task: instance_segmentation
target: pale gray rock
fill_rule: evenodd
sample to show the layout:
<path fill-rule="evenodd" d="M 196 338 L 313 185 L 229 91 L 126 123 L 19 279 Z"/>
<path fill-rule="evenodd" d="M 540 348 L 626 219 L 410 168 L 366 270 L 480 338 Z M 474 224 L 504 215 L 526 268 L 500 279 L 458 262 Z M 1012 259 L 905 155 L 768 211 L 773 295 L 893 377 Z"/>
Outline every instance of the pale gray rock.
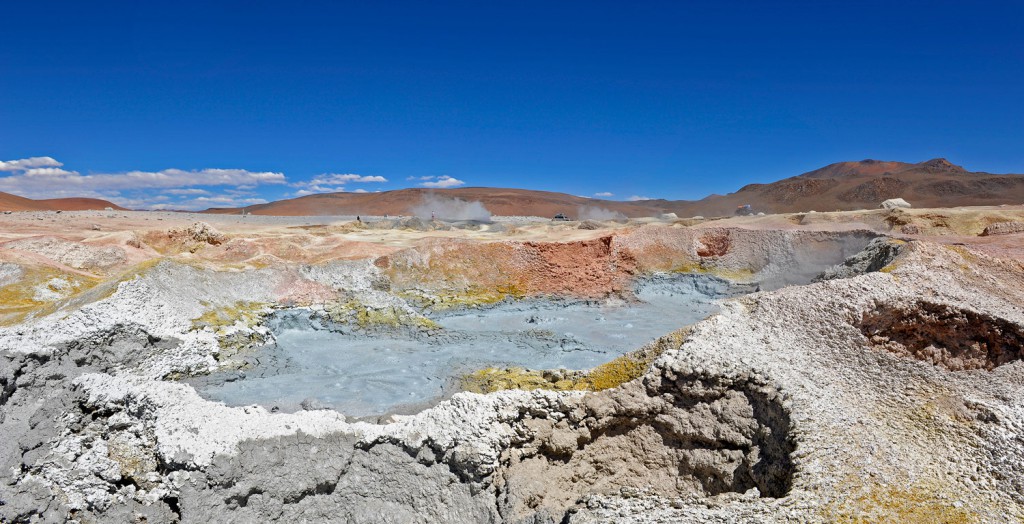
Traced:
<path fill-rule="evenodd" d="M 889 199 L 884 201 L 880 204 L 880 208 L 885 209 L 907 208 L 911 208 L 911 204 L 905 200 L 901 198 L 895 198 L 893 199 Z"/>
<path fill-rule="evenodd" d="M 183 234 L 188 238 L 195 242 L 204 243 L 215 245 L 221 244 L 225 239 L 224 235 L 209 224 L 205 222 L 196 222 L 184 230 Z"/>
<path fill-rule="evenodd" d="M 113 246 L 101 247 L 54 237 L 39 237 L 4 243 L 3 247 L 37 254 L 73 268 L 89 270 L 104 269 L 125 263 L 127 259 L 125 251 L 119 247 Z"/>

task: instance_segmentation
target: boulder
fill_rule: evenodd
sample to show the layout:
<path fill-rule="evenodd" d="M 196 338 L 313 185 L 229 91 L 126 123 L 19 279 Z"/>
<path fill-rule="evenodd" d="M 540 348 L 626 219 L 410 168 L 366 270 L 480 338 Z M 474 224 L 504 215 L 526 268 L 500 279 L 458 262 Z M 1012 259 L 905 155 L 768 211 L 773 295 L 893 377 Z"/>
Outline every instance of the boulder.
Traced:
<path fill-rule="evenodd" d="M 196 222 L 182 232 L 182 235 L 196 242 L 217 245 L 221 244 L 225 239 L 223 234 L 205 222 Z"/>
<path fill-rule="evenodd" d="M 880 207 L 884 209 L 909 208 L 913 206 L 905 200 L 901 198 L 895 198 L 886 200 L 881 203 Z"/>
<path fill-rule="evenodd" d="M 433 229 L 431 222 L 429 222 L 416 216 L 414 216 L 407 219 L 401 220 L 399 223 L 401 228 L 412 229 L 418 231 L 427 231 Z"/>
<path fill-rule="evenodd" d="M 876 237 L 863 250 L 849 257 L 842 263 L 827 269 L 815 278 L 815 282 L 847 278 L 878 271 L 892 263 L 905 249 L 906 243 L 884 237 Z"/>
<path fill-rule="evenodd" d="M 991 224 L 986 227 L 980 235 L 981 236 L 985 236 L 1002 235 L 1018 233 L 1024 233 L 1024 222 L 1017 222 L 1010 221 L 1006 222 L 1000 222 Z"/>

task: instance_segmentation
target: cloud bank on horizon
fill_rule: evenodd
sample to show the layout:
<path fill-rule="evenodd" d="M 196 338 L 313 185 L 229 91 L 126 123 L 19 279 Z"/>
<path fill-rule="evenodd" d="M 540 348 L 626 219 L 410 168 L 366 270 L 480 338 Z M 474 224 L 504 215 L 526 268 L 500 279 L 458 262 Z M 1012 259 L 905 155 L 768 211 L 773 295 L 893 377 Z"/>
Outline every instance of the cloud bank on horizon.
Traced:
<path fill-rule="evenodd" d="M 345 184 L 350 183 L 385 183 L 389 181 L 383 176 L 369 176 L 354 174 L 340 174 L 326 173 L 317 176 L 307 182 L 298 182 L 291 185 L 300 189 L 293 193 L 293 196 L 303 196 L 320 193 L 346 192 Z M 352 192 L 360 193 L 364 193 L 369 191 L 360 188 Z"/>
<path fill-rule="evenodd" d="M 136 170 L 120 172 L 81 173 L 75 170 L 66 169 L 64 164 L 53 157 L 39 156 L 0 162 L 0 191 L 34 199 L 82 197 L 104 199 L 128 208 L 152 210 L 199 210 L 215 207 L 241 207 L 265 203 L 272 199 L 299 197 L 320 193 L 348 192 L 365 193 L 371 192 L 364 188 L 349 189 L 351 184 L 386 184 L 390 180 L 384 176 L 347 173 L 323 173 L 303 181 L 291 181 L 281 172 L 215 168 L 185 170 L 174 168 L 151 171 Z M 408 177 L 404 179 L 420 187 L 444 189 L 465 186 L 466 181 L 447 175 Z M 611 192 L 598 192 L 594 196 L 611 197 Z M 647 197 L 631 197 L 631 201 Z"/>
<path fill-rule="evenodd" d="M 184 170 L 171 168 L 158 171 L 143 171 L 137 170 L 118 173 L 98 173 L 82 174 L 77 171 L 64 169 L 63 163 L 51 157 L 45 156 L 0 162 L 0 191 L 35 199 L 81 197 L 102 198 L 126 207 L 144 209 L 200 209 L 218 206 L 242 206 L 267 202 L 253 191 L 257 186 L 271 184 L 286 184 L 284 173 L 251 171 L 243 169 L 216 169 Z"/>
<path fill-rule="evenodd" d="M 214 207 L 241 207 L 269 202 L 258 190 L 267 186 L 294 187 L 296 192 L 282 196 L 301 196 L 310 194 L 347 191 L 346 183 L 384 183 L 388 181 L 384 176 L 328 173 L 319 175 L 308 181 L 289 183 L 285 175 L 279 172 L 213 168 L 186 170 L 172 168 L 155 171 L 136 170 L 114 173 L 82 173 L 64 168 L 64 164 L 53 157 L 42 156 L 0 162 L 0 191 L 35 199 L 82 197 L 105 199 L 127 208 L 157 210 L 167 209 L 182 210 L 198 210 Z M 368 192 L 360 188 L 353 192 Z"/>

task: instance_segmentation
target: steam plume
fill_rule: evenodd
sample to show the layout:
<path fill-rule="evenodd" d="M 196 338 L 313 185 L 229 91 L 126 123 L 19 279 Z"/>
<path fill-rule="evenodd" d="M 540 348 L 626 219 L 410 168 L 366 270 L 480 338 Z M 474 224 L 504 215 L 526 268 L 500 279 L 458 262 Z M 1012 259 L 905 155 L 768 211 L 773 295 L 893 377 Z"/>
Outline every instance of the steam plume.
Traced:
<path fill-rule="evenodd" d="M 434 194 L 427 194 L 417 206 L 413 207 L 412 211 L 417 217 L 425 219 L 435 218 L 452 221 L 471 220 L 488 222 L 491 218 L 491 214 L 482 203 L 478 201 L 468 202 L 459 198 L 447 197 Z"/>
<path fill-rule="evenodd" d="M 624 214 L 604 208 L 596 206 L 580 206 L 578 209 L 578 218 L 581 220 L 619 220 L 627 218 Z"/>

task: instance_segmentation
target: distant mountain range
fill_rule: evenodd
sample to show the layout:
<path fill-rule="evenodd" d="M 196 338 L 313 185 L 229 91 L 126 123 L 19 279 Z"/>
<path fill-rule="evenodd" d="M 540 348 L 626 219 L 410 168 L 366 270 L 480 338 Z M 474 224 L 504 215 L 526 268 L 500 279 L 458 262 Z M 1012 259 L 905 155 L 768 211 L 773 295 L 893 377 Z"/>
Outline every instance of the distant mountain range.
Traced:
<path fill-rule="evenodd" d="M 875 209 L 886 199 L 903 198 L 916 207 L 949 207 L 1024 203 L 1024 175 L 971 172 L 944 159 L 934 159 L 919 163 L 870 160 L 835 163 L 813 171 L 768 184 L 750 184 L 728 195 L 712 195 L 696 201 L 674 201 L 659 199 L 628 202 L 593 199 L 558 193 L 520 189 L 486 188 L 428 189 L 406 189 L 376 193 L 338 193 L 318 194 L 237 209 L 209 209 L 209 213 L 242 213 L 288 216 L 323 215 L 411 215 L 428 194 L 451 197 L 473 202 L 479 202 L 495 215 L 518 215 L 551 216 L 560 212 L 574 218 L 591 216 L 601 218 L 603 210 L 631 217 L 653 216 L 663 213 L 676 213 L 679 217 L 732 215 L 739 206 L 750 205 L 755 212 L 778 213 L 788 212 Z"/>
<path fill-rule="evenodd" d="M 507 216 L 523 215 L 530 216 L 552 216 L 563 213 L 575 219 L 583 211 L 589 210 L 598 219 L 603 209 L 611 219 L 612 211 L 632 217 L 650 216 L 659 213 L 659 206 L 648 205 L 649 201 L 629 202 L 598 200 L 561 193 L 521 189 L 468 187 L 451 189 L 429 189 L 415 188 L 373 193 L 333 193 L 317 194 L 246 207 L 245 211 L 253 214 L 287 216 L 328 215 L 416 215 L 418 207 L 422 217 L 435 211 L 439 218 L 451 218 L 449 209 L 453 204 L 443 200 L 456 198 L 470 203 L 479 201 L 491 214 Z M 209 213 L 240 213 L 240 209 L 209 209 Z"/>
<path fill-rule="evenodd" d="M 473 187 L 450 189 L 406 189 L 376 193 L 335 193 L 317 194 L 240 208 L 213 208 L 204 212 L 220 214 L 250 214 L 288 216 L 333 215 L 412 215 L 434 206 L 443 207 L 445 197 L 480 203 L 492 214 L 546 216 L 562 213 L 572 218 L 607 218 L 616 213 L 630 217 L 654 216 L 663 213 L 676 213 L 679 217 L 732 215 L 739 206 L 750 205 L 754 211 L 770 213 L 872 209 L 888 198 L 903 198 L 916 207 L 949 207 L 1024 203 L 1024 175 L 971 172 L 942 158 L 918 163 L 870 160 L 835 163 L 813 171 L 767 184 L 750 184 L 728 195 L 712 195 L 696 201 L 674 201 L 659 199 L 630 202 L 603 200 L 536 190 Z M 121 208 L 105 200 L 79 198 L 44 200 L 33 200 L 0 192 L 0 210 L 72 210 Z M 446 210 L 438 209 L 442 218 Z"/>
<path fill-rule="evenodd" d="M 999 175 L 981 172 L 970 172 L 941 158 L 914 164 L 898 162 L 870 160 L 837 163 L 794 177 L 768 184 L 751 184 L 732 194 L 721 197 L 712 196 L 699 201 L 703 204 L 726 203 L 739 205 L 749 203 L 755 207 L 774 212 L 851 210 L 877 207 L 884 199 L 903 198 L 916 207 L 949 207 L 1024 203 L 1024 175 Z M 714 208 L 720 212 L 728 209 Z"/>

